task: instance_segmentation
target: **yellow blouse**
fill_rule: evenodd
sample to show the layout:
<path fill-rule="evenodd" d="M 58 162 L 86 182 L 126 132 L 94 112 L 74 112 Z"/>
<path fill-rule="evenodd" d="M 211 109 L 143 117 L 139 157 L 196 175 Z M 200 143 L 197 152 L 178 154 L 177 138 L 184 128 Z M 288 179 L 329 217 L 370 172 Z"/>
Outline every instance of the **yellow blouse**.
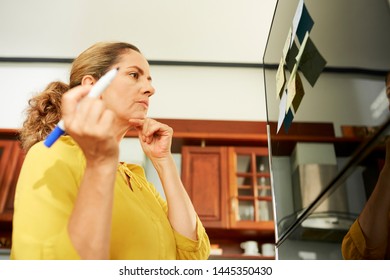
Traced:
<path fill-rule="evenodd" d="M 349 260 L 363 260 L 378 259 L 378 253 L 376 248 L 368 248 L 366 242 L 366 238 L 363 232 L 359 223 L 358 219 L 356 219 L 343 239 L 342 244 L 342 254 L 344 259 Z M 388 256 L 390 256 L 389 251 L 389 245 L 386 254 L 385 259 L 389 259 Z"/>
<path fill-rule="evenodd" d="M 15 194 L 11 259 L 80 259 L 70 240 L 67 228 L 67 224 L 78 192 L 78 188 L 85 168 L 85 159 L 81 150 L 71 137 L 63 136 L 49 149 L 41 142 L 36 144 L 29 150 L 22 167 Z M 118 165 L 114 195 L 113 215 L 110 245 L 110 259 L 136 259 L 140 260 L 153 259 L 208 259 L 210 248 L 209 239 L 201 222 L 197 216 L 197 240 L 191 240 L 178 233 L 171 227 L 167 215 L 167 205 L 153 186 L 147 181 L 143 169 L 139 166 L 131 164 L 120 163 Z M 130 179 L 131 189 L 126 181 Z M 85 221 L 84 227 L 88 227 L 88 221 Z"/>
<path fill-rule="evenodd" d="M 348 260 L 357 259 L 364 259 L 364 253 L 366 246 L 365 238 L 358 222 L 358 220 L 355 220 L 351 227 L 345 236 L 342 243 L 342 254 L 344 259 L 350 259 Z"/>

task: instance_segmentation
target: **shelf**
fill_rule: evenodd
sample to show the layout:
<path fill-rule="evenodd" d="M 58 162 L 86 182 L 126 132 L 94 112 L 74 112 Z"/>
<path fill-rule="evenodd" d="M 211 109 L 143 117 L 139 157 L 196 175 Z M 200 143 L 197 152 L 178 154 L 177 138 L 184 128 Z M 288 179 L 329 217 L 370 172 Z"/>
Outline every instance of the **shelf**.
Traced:
<path fill-rule="evenodd" d="M 240 185 L 236 188 L 240 189 L 245 190 L 251 190 L 254 188 L 250 185 Z"/>
<path fill-rule="evenodd" d="M 155 119 L 172 127 L 174 131 L 172 142 L 172 152 L 180 154 L 182 145 L 197 146 L 237 146 L 264 147 L 268 147 L 267 126 L 267 122 L 261 121 L 230 121 L 167 119 Z M 360 137 L 335 137 L 333 123 L 325 123 L 293 122 L 288 134 L 281 133 L 275 134 L 277 124 L 270 121 L 271 141 L 274 155 L 290 155 L 297 142 L 321 142 L 334 143 L 337 155 L 342 156 L 351 154 L 365 139 Z M 18 136 L 18 129 L 0 129 L 0 134 L 2 139 L 11 139 L 16 140 Z M 126 137 L 138 137 L 136 131 L 130 131 L 126 133 Z M 280 141 L 284 142 L 282 146 L 278 145 Z"/>
<path fill-rule="evenodd" d="M 209 260 L 236 260 L 234 259 L 241 260 L 275 260 L 275 257 L 273 256 L 266 256 L 258 255 L 260 256 L 254 255 L 235 254 L 223 254 L 221 255 L 211 255 L 209 256 Z"/>
<path fill-rule="evenodd" d="M 256 200 L 267 201 L 272 201 L 272 196 L 237 196 L 237 199 L 243 201 L 252 201 Z"/>
<path fill-rule="evenodd" d="M 246 173 L 242 172 L 238 172 L 235 174 L 239 177 L 252 177 L 252 173 L 244 172 Z"/>
<path fill-rule="evenodd" d="M 206 227 L 206 231 L 208 235 L 211 239 L 221 239 L 234 240 L 238 242 L 242 242 L 247 240 L 260 239 L 264 241 L 264 243 L 275 243 L 275 233 L 273 228 L 265 229 L 251 228 L 231 229 L 209 228 Z M 274 222 L 267 222 L 270 223 Z"/>
<path fill-rule="evenodd" d="M 275 133 L 277 126 L 277 122 L 255 121 L 229 121 L 207 120 L 177 119 L 155 119 L 166 124 L 173 128 L 174 132 L 172 142 L 172 152 L 180 154 L 182 146 L 230 146 L 253 147 L 268 147 L 267 127 L 267 123 L 270 127 L 272 138 L 278 141 L 283 140 L 291 147 L 287 150 L 292 150 L 295 143 L 300 141 L 321 142 L 338 142 L 334 132 L 333 123 L 296 122 L 292 123 L 288 134 L 279 133 L 277 136 Z M 137 131 L 128 131 L 125 137 L 137 137 Z M 347 142 L 354 143 L 360 143 L 362 139 L 354 139 L 348 138 Z"/>

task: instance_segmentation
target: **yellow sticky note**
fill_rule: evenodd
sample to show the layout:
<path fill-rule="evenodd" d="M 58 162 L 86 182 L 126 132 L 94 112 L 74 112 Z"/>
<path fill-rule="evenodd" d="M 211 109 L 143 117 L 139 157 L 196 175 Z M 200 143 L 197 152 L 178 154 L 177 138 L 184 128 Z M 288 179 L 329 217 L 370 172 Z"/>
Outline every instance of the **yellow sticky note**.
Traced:
<path fill-rule="evenodd" d="M 292 101 L 292 106 L 295 114 L 297 112 L 304 95 L 304 90 L 300 76 L 298 72 L 296 72 L 295 78 L 293 83 L 292 83 L 294 87 L 294 97 Z"/>
<path fill-rule="evenodd" d="M 292 105 L 293 100 L 295 97 L 295 84 L 294 86 L 295 81 L 295 77 L 298 69 L 298 65 L 296 63 L 295 65 L 292 72 L 291 73 L 289 80 L 287 83 L 287 98 L 286 109 L 286 113 Z"/>

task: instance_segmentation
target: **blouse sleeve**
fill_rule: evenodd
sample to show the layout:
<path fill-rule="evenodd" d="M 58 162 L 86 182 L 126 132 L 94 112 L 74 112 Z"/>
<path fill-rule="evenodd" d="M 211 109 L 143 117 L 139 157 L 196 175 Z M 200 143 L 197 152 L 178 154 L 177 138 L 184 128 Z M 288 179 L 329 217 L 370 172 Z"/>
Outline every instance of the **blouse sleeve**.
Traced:
<path fill-rule="evenodd" d="M 344 259 L 348 260 L 352 260 L 365 259 L 366 243 L 365 238 L 359 224 L 357 219 L 356 219 L 343 239 L 342 244 L 342 254 Z"/>
<path fill-rule="evenodd" d="M 197 240 L 193 240 L 186 237 L 182 235 L 175 231 L 174 232 L 175 237 L 177 245 L 177 260 L 207 260 L 210 254 L 210 244 L 208 236 L 198 216 L 197 217 Z"/>
<path fill-rule="evenodd" d="M 68 220 L 72 211 L 83 169 L 80 163 L 80 153 L 70 146 L 59 141 L 48 150 L 41 142 L 32 147 L 26 156 L 20 174 L 15 194 L 13 228 L 13 242 L 11 252 L 11 259 L 80 259 L 70 240 L 67 228 Z"/>
<path fill-rule="evenodd" d="M 189 238 L 182 235 L 173 229 L 172 228 L 175 238 L 176 242 L 177 260 L 204 260 L 208 259 L 210 252 L 210 242 L 208 236 L 204 227 L 198 216 L 197 217 L 196 229 L 197 235 L 197 240 L 193 240 Z M 154 193 L 159 203 L 167 215 L 168 209 L 166 201 L 162 198 L 153 185 L 149 182 L 149 187 Z"/>

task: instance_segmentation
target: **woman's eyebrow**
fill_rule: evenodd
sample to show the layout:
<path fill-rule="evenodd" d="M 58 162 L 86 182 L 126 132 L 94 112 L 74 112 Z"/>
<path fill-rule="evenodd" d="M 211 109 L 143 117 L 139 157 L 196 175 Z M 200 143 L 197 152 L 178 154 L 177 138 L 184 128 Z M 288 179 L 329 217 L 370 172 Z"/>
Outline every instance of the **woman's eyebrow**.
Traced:
<path fill-rule="evenodd" d="M 126 67 L 128 68 L 134 68 L 138 70 L 138 73 L 139 71 L 141 75 L 144 75 L 144 73 L 143 69 L 135 65 L 132 66 Z M 149 76 L 146 78 L 150 81 L 153 79 L 151 78 L 153 77 Z"/>

